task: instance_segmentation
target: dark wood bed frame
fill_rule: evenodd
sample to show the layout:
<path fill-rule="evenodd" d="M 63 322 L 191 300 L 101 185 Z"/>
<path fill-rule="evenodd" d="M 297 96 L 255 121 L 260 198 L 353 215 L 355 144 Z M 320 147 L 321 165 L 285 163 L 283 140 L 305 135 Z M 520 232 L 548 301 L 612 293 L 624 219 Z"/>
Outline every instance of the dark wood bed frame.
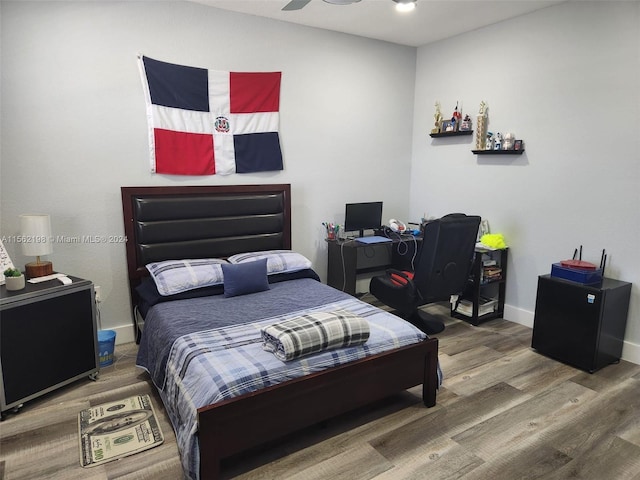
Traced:
<path fill-rule="evenodd" d="M 424 405 L 430 407 L 436 404 L 438 342 L 435 337 L 419 343 L 390 351 L 198 409 L 198 418 L 201 479 L 218 479 L 221 459 L 421 384 Z M 269 184 L 265 185 L 165 187 L 121 187 L 125 228 L 128 271 L 132 305 L 137 303 L 136 287 L 148 273 L 144 264 L 165 259 L 224 257 L 240 252 L 291 248 L 291 197 L 289 184 Z"/>

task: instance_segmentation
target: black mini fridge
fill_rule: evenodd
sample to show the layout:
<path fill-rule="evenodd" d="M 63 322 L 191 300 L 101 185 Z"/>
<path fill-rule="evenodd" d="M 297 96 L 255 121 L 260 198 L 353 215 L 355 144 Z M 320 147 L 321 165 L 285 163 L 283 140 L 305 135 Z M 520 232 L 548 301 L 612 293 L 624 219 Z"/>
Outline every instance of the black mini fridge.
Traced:
<path fill-rule="evenodd" d="M 600 285 L 592 286 L 544 275 L 539 277 L 538 282 L 532 343 L 532 347 L 542 354 L 591 373 L 605 366 L 620 360 L 622 350 L 631 291 L 631 283 L 605 278 Z"/>

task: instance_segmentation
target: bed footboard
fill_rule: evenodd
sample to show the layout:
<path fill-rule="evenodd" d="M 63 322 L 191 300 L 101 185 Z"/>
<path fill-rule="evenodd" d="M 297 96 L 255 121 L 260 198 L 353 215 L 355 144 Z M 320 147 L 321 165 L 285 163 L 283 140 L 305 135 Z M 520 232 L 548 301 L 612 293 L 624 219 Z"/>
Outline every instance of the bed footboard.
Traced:
<path fill-rule="evenodd" d="M 423 402 L 428 407 L 435 406 L 438 383 L 437 368 L 438 339 L 432 338 L 419 343 L 376 355 L 325 371 L 313 374 L 236 398 L 198 409 L 198 418 L 201 480 L 215 480 L 219 478 L 220 464 L 221 459 L 365 405 L 420 384 L 423 384 Z"/>

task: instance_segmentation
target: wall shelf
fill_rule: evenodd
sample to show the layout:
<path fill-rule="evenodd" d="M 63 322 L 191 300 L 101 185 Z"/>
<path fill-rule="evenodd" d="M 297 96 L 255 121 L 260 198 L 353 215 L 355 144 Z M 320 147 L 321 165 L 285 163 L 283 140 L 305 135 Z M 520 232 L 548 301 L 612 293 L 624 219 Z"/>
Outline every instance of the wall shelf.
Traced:
<path fill-rule="evenodd" d="M 458 136 L 472 135 L 473 134 L 473 130 L 469 130 L 467 131 L 443 132 L 437 133 L 430 133 L 430 137 L 435 138 L 440 138 Z"/>
<path fill-rule="evenodd" d="M 520 150 L 472 150 L 472 154 L 473 153 L 477 155 L 520 155 L 524 152 L 524 148 Z"/>

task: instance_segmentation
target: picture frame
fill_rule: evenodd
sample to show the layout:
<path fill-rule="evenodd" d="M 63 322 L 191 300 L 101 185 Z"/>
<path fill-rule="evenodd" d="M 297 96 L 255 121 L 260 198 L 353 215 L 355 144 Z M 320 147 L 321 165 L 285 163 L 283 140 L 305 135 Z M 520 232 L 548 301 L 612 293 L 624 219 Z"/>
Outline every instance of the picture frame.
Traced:
<path fill-rule="evenodd" d="M 516 150 L 522 150 L 523 148 L 523 142 L 524 141 L 516 139 L 518 140 L 515 140 L 513 149 Z"/>
<path fill-rule="evenodd" d="M 458 127 L 458 123 L 449 119 L 450 120 L 445 120 L 441 122 L 441 133 L 451 133 L 456 132 Z"/>
<path fill-rule="evenodd" d="M 15 268 L 1 239 L 0 240 L 0 285 L 6 284 L 5 283 L 4 271 L 9 268 Z"/>

